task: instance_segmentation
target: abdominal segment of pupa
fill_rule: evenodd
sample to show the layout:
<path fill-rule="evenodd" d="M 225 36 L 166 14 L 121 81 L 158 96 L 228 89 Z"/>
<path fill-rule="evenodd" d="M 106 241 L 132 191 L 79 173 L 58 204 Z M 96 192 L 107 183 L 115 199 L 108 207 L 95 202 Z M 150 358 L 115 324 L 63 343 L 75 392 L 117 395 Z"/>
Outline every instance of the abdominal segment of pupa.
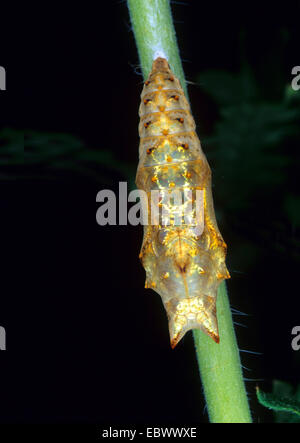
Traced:
<path fill-rule="evenodd" d="M 141 95 L 139 133 L 140 137 L 139 162 L 136 178 L 137 187 L 147 193 L 150 208 L 152 191 L 157 191 L 159 195 L 158 204 L 169 216 L 169 224 L 164 224 L 162 217 L 154 224 L 149 212 L 149 224 L 144 226 L 144 235 L 140 258 L 146 271 L 146 280 L 145 287 L 154 289 L 161 297 L 168 316 L 171 345 L 173 349 L 189 329 L 200 329 L 211 337 L 218 344 L 220 340 L 216 313 L 216 302 L 218 286 L 225 279 L 230 278 L 225 262 L 226 245 L 218 229 L 214 212 L 211 188 L 211 171 L 195 131 L 195 123 L 190 111 L 190 107 L 179 81 L 172 72 L 166 59 L 158 57 L 153 63 L 152 70 L 144 85 Z M 190 202 L 194 208 L 196 191 L 201 191 L 203 212 L 202 229 L 199 229 L 199 220 L 187 217 L 181 220 L 182 224 L 174 223 L 175 215 L 184 209 L 175 199 L 167 198 L 174 190 L 180 191 L 184 194 L 189 191 Z M 181 205 L 187 204 L 183 197 Z"/>

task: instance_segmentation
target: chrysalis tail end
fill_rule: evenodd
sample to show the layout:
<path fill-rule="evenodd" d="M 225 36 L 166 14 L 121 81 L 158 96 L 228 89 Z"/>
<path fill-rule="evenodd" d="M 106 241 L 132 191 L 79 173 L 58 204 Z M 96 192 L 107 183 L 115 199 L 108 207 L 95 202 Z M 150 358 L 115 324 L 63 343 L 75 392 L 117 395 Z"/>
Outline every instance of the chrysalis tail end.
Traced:
<path fill-rule="evenodd" d="M 216 312 L 216 303 L 214 298 L 210 297 L 206 301 L 206 305 L 205 309 L 199 307 L 201 301 L 201 297 L 196 297 L 193 299 L 186 299 L 184 306 L 187 312 L 183 312 L 182 305 L 178 304 L 174 314 L 169 315 L 169 327 L 171 347 L 173 349 L 188 331 L 194 329 L 199 329 L 212 338 L 216 343 L 220 342 Z M 192 312 L 192 308 L 198 303 L 198 309 Z"/>

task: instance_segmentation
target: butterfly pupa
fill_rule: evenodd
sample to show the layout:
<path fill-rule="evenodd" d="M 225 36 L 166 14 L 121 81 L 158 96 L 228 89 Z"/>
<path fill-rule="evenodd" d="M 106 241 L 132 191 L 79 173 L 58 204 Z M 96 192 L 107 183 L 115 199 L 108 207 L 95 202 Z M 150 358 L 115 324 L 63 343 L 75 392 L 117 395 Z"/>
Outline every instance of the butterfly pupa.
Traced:
<path fill-rule="evenodd" d="M 216 312 L 217 289 L 224 279 L 230 278 L 225 262 L 226 252 L 226 245 L 218 228 L 214 212 L 211 185 L 211 171 L 195 131 L 195 123 L 190 111 L 190 107 L 179 81 L 172 72 L 166 59 L 158 57 L 153 63 L 151 73 L 145 82 L 141 95 L 139 133 L 140 138 L 139 153 L 139 162 L 136 178 L 137 187 L 146 192 L 150 203 L 150 192 L 156 190 L 162 193 L 167 193 L 171 190 L 189 187 L 192 191 L 199 190 L 203 192 L 204 221 L 203 230 L 199 236 L 194 225 L 186 223 L 179 226 L 172 224 L 166 226 L 160 223 L 144 225 L 144 235 L 140 258 L 146 272 L 146 280 L 145 287 L 154 289 L 161 297 L 168 316 L 171 345 L 173 349 L 189 329 L 200 329 L 211 337 L 217 344 L 220 340 Z M 168 201 L 168 209 L 170 213 L 174 208 L 174 202 Z"/>

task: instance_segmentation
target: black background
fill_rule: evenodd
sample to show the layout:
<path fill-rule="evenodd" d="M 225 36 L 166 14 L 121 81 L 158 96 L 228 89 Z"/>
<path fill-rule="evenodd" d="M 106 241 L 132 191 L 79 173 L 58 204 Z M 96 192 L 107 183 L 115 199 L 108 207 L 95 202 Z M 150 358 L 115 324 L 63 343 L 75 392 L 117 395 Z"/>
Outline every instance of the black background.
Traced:
<path fill-rule="evenodd" d="M 22 179 L 21 169 L 15 168 L 11 178 L 6 177 L 1 186 L 2 230 L 2 272 L 0 323 L 7 331 L 7 351 L 0 353 L 1 400 L 0 405 L 0 421 L 4 423 L 141 423 L 179 423 L 208 421 L 190 332 L 174 351 L 170 348 L 166 317 L 159 296 L 151 290 L 144 290 L 144 271 L 138 258 L 143 228 L 130 226 L 101 227 L 96 224 L 96 193 L 105 186 L 117 190 L 119 181 L 125 181 L 121 173 L 111 170 L 100 183 L 90 177 L 67 170 L 60 170 L 49 176 L 41 169 Z M 130 27 L 126 2 L 109 1 L 96 3 L 40 5 L 31 10 L 25 44 L 10 30 L 2 45 L 0 63 L 7 71 L 7 90 L 0 95 L 2 128 L 73 134 L 92 150 L 111 150 L 120 162 L 137 165 L 138 157 L 137 113 L 142 85 L 134 39 Z M 271 246 L 276 239 L 261 240 L 248 226 L 237 231 L 226 222 L 220 227 L 228 246 L 228 264 L 233 278 L 228 283 L 229 296 L 233 307 L 250 315 L 235 319 L 248 327 L 236 326 L 239 348 L 259 352 L 263 355 L 241 353 L 242 363 L 252 371 L 244 371 L 245 377 L 265 380 L 246 382 L 255 422 L 272 421 L 272 414 L 257 404 L 255 393 L 256 383 L 270 391 L 273 378 L 299 383 L 299 354 L 291 349 L 291 329 L 299 323 L 299 295 L 298 290 L 299 256 L 289 249 L 289 238 L 299 235 L 287 221 L 284 227 L 284 250 L 279 253 Z M 186 78 L 196 84 L 200 72 L 209 68 L 238 71 L 241 59 L 240 36 L 244 31 L 247 59 L 264 86 L 267 97 L 269 84 L 280 73 L 286 83 L 291 82 L 291 68 L 299 64 L 298 2 L 211 3 L 191 1 L 184 4 L 171 4 Z M 189 85 L 190 99 L 199 134 L 211 132 L 218 112 L 198 84 Z M 244 238 L 254 242 L 258 257 L 250 268 L 240 264 L 231 251 Z M 268 57 L 280 46 L 283 28 L 289 31 L 289 41 L 281 58 Z M 258 207 L 267 228 L 269 219 L 262 203 Z M 227 186 L 212 163 L 213 174 L 221 177 L 214 186 Z M 14 49 L 22 45 L 23 49 L 20 59 Z M 94 172 L 99 176 L 104 173 L 100 167 Z M 22 236 L 24 232 L 26 244 L 24 253 Z"/>

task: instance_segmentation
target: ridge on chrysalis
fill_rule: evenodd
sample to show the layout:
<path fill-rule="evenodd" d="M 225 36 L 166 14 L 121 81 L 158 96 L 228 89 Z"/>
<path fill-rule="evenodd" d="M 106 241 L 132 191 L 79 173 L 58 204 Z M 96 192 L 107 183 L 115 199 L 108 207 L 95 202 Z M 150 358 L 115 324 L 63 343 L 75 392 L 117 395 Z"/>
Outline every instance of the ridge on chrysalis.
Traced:
<path fill-rule="evenodd" d="M 146 280 L 145 287 L 154 289 L 161 297 L 168 316 L 171 345 L 173 349 L 189 329 L 200 329 L 218 343 L 220 339 L 216 311 L 217 290 L 222 280 L 231 278 L 225 264 L 226 245 L 218 228 L 214 212 L 211 188 L 211 172 L 195 130 L 196 126 L 183 90 L 178 79 L 172 72 L 166 59 L 159 57 L 154 60 L 151 72 L 144 84 L 139 111 L 140 120 L 139 127 L 140 142 L 139 151 L 139 162 L 136 178 L 137 187 L 145 191 L 150 205 L 151 191 L 156 190 L 167 196 L 171 191 L 188 189 L 192 190 L 192 203 L 194 203 L 195 191 L 200 189 L 203 194 L 203 211 L 204 225 L 200 235 L 196 225 L 186 222 L 180 225 L 149 224 L 144 226 L 144 236 L 140 256 L 143 265 L 146 271 Z M 179 209 L 171 199 L 162 199 L 161 204 L 167 212 L 172 214 Z"/>

